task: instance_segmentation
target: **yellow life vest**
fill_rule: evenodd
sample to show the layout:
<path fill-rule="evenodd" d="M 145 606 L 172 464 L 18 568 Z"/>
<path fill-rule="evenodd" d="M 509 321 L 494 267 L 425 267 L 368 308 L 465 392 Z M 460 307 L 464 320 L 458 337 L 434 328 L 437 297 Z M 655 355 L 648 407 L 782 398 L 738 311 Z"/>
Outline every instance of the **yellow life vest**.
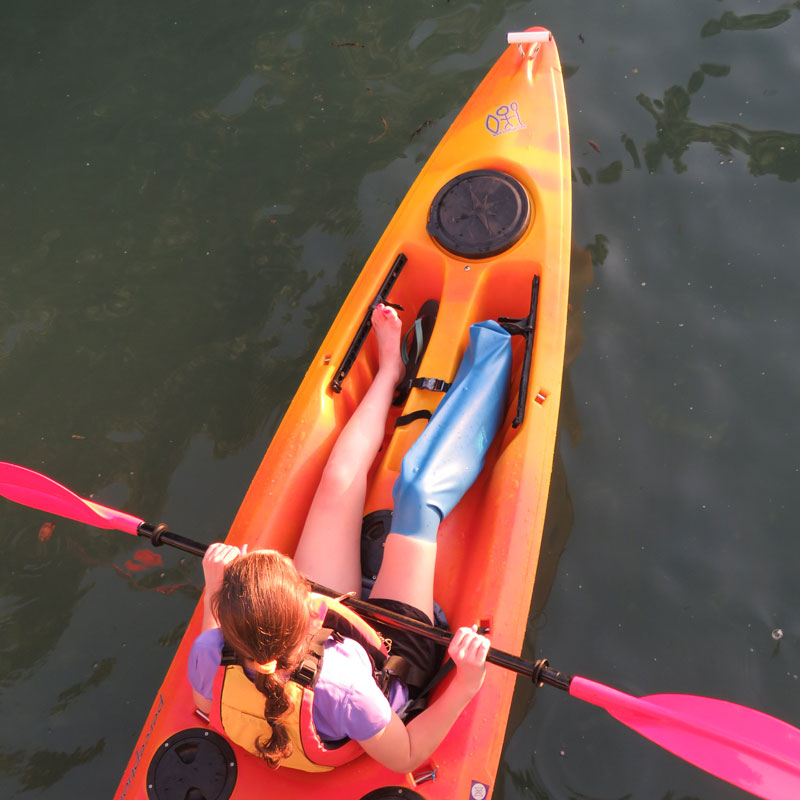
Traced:
<path fill-rule="evenodd" d="M 281 766 L 312 772 L 326 771 L 353 760 L 364 751 L 357 741 L 348 739 L 336 744 L 324 743 L 317 734 L 313 721 L 314 686 L 321 662 L 321 648 L 331 629 L 356 640 L 366 649 L 377 670 L 381 670 L 388 655 L 382 639 L 376 631 L 357 614 L 337 600 L 313 593 L 311 630 L 319 651 L 315 656 L 313 647 L 311 654 L 285 684 L 285 692 L 290 703 L 290 709 L 282 720 L 292 745 L 292 754 L 281 762 Z M 255 742 L 262 738 L 269 740 L 273 731 L 264 716 L 265 698 L 238 664 L 222 664 L 215 677 L 211 721 L 229 739 L 251 753 L 259 755 Z"/>

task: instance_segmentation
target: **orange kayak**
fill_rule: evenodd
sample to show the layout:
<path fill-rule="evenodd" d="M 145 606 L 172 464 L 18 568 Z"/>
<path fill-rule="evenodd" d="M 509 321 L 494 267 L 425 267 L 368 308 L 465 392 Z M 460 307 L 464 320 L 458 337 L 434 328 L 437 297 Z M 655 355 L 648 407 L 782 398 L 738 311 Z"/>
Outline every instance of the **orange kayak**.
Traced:
<path fill-rule="evenodd" d="M 389 416 L 383 448 L 370 475 L 365 514 L 392 507 L 391 491 L 403 458 L 443 396 L 434 384 L 452 381 L 467 345 L 470 324 L 500 318 L 515 333 L 509 407 L 477 480 L 440 527 L 435 594 L 452 627 L 477 623 L 487 627 L 494 647 L 512 653 L 520 651 L 533 592 L 554 453 L 563 367 L 569 284 L 571 177 L 567 116 L 561 67 L 555 42 L 543 28 L 521 34 L 509 34 L 511 43 L 469 100 L 419 174 L 364 267 L 311 364 L 247 492 L 226 542 L 294 552 L 310 502 L 332 445 L 369 384 L 378 364 L 373 337 L 365 338 L 371 308 L 382 299 L 398 306 L 404 330 L 412 327 L 425 301 L 438 300 L 438 314 L 418 371 L 419 384 Z M 305 773 L 285 768 L 270 771 L 260 760 L 215 735 L 195 712 L 185 668 L 190 647 L 200 628 L 203 606 L 199 603 L 147 718 L 116 793 L 117 800 L 190 798 L 249 800 L 257 797 L 346 799 L 479 800 L 492 796 L 516 675 L 489 665 L 485 683 L 429 761 L 412 774 L 395 774 L 365 756 L 327 773 Z"/>

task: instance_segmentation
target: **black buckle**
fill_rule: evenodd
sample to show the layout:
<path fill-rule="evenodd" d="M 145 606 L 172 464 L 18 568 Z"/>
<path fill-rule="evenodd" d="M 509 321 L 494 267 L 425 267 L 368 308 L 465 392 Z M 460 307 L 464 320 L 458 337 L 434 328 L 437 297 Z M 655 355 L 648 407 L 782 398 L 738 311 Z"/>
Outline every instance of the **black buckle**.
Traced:
<path fill-rule="evenodd" d="M 415 388 L 438 392 L 446 392 L 452 384 L 442 379 L 434 378 L 418 377 L 411 380 L 411 386 Z"/>
<path fill-rule="evenodd" d="M 306 659 L 297 667 L 292 676 L 292 680 L 304 687 L 308 687 L 313 684 L 317 675 L 318 667 L 317 661 L 314 657 Z"/>

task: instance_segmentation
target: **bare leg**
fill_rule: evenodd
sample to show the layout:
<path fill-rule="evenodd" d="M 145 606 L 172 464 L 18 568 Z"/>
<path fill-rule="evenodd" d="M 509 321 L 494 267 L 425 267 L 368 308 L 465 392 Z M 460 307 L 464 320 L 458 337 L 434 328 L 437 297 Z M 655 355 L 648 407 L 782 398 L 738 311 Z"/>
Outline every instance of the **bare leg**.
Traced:
<path fill-rule="evenodd" d="M 383 440 L 387 416 L 396 385 L 405 372 L 400 353 L 400 322 L 394 309 L 379 305 L 372 314 L 373 328 L 378 339 L 379 368 L 370 387 L 340 434 L 331 452 L 309 511 L 294 557 L 296 567 L 310 579 L 341 592 L 361 591 L 360 545 L 361 523 L 366 493 L 366 477 Z"/>
<path fill-rule="evenodd" d="M 426 613 L 433 622 L 433 593 L 434 575 L 437 547 L 436 543 L 399 534 L 390 533 L 386 540 L 382 564 L 369 598 L 393 599 L 409 604 Z"/>

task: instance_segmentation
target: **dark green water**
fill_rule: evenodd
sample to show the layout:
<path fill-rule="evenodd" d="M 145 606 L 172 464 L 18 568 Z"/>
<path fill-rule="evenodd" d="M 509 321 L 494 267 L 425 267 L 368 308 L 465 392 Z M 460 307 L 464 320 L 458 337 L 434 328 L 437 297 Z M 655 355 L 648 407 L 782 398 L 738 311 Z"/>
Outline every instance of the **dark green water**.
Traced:
<path fill-rule="evenodd" d="M 573 297 L 562 425 L 546 543 L 528 634 L 529 654 L 633 693 L 688 692 L 732 699 L 800 725 L 800 627 L 797 583 L 800 470 L 797 425 L 800 278 L 796 263 L 800 160 L 800 3 L 724 2 L 405 2 L 48 2 L 32 0 L 0 9 L 0 458 L 41 470 L 83 494 L 206 542 L 223 535 L 303 371 L 373 245 L 425 158 L 504 46 L 504 32 L 540 23 L 554 30 L 565 67 L 575 179 Z M 58 520 L 47 542 L 38 533 L 47 516 L 3 503 L 0 514 L 5 557 L 0 572 L 1 797 L 110 797 L 200 590 L 199 564 L 166 551 L 161 565 L 136 562 L 140 541 Z M 546 688 L 535 695 L 519 687 L 495 798 L 704 800 L 745 796 L 660 750 L 589 706 Z"/>

